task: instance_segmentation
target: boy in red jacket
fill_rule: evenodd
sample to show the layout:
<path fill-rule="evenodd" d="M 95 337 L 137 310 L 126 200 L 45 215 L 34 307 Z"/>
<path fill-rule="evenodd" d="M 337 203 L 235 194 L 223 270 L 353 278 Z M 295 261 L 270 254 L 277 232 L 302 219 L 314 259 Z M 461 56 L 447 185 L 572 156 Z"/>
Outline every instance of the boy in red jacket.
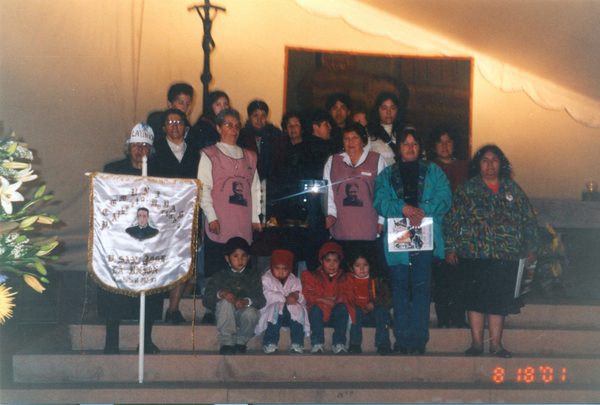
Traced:
<path fill-rule="evenodd" d="M 342 249 L 336 242 L 326 242 L 319 251 L 320 267 L 312 272 L 302 272 L 303 294 L 306 298 L 311 328 L 311 354 L 324 354 L 324 326 L 333 326 L 334 330 L 332 341 L 333 354 L 339 354 L 346 351 L 345 345 L 349 314 L 353 322 L 355 313 L 353 299 L 347 275 L 340 268 L 340 263 L 343 258 Z"/>

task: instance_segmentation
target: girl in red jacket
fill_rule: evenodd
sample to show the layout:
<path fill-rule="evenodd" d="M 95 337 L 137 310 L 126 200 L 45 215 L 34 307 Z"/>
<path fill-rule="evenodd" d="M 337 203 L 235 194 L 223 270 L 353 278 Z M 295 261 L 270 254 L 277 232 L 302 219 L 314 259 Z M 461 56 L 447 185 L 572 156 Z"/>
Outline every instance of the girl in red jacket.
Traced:
<path fill-rule="evenodd" d="M 350 331 L 350 339 L 348 351 L 351 354 L 358 354 L 362 352 L 361 346 L 362 340 L 362 326 L 376 327 L 375 342 L 378 356 L 392 354 L 390 338 L 390 309 L 392 305 L 391 294 L 387 285 L 372 274 L 370 265 L 372 261 L 366 251 L 358 249 L 350 254 L 349 261 L 352 274 L 348 275 L 354 298 L 356 322 L 352 324 Z"/>

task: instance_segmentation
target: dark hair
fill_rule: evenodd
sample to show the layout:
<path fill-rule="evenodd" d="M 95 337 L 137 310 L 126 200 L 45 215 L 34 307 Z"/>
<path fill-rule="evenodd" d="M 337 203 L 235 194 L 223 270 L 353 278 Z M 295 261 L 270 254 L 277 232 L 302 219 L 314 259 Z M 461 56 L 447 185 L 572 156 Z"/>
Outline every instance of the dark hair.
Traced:
<path fill-rule="evenodd" d="M 299 110 L 292 110 L 288 112 L 282 117 L 281 125 L 281 129 L 285 132 L 288 124 L 288 121 L 292 118 L 297 118 L 299 121 L 301 125 L 301 130 L 303 126 L 303 124 L 301 114 Z"/>
<path fill-rule="evenodd" d="M 512 167 L 509 162 L 505 155 L 502 151 L 498 146 L 492 144 L 488 144 L 480 148 L 474 155 L 469 165 L 468 176 L 470 178 L 480 175 L 481 171 L 481 161 L 487 152 L 491 152 L 497 156 L 500 161 L 499 179 L 510 179 L 512 176 Z"/>
<path fill-rule="evenodd" d="M 217 90 L 209 93 L 208 98 L 206 105 L 203 105 L 203 116 L 208 119 L 212 122 L 215 122 L 216 118 L 212 106 L 216 101 L 223 97 L 225 97 L 229 103 L 230 101 L 228 95 L 222 91 Z"/>
<path fill-rule="evenodd" d="M 429 153 L 432 158 L 436 157 L 435 145 L 440 141 L 443 135 L 447 134 L 455 146 L 455 151 L 459 141 L 458 132 L 455 128 L 448 124 L 441 124 L 434 127 L 431 132 L 429 138 Z"/>
<path fill-rule="evenodd" d="M 163 125 L 166 125 L 166 122 L 169 116 L 173 114 L 177 114 L 184 123 L 184 126 L 188 128 L 189 124 L 185 113 L 178 109 L 174 108 L 170 108 L 170 109 L 165 110 L 163 114 Z"/>
<path fill-rule="evenodd" d="M 192 86 L 187 83 L 181 82 L 183 83 L 178 83 L 174 84 L 169 88 L 167 96 L 169 102 L 174 102 L 180 94 L 188 95 L 193 101 L 193 95 L 194 91 Z"/>
<path fill-rule="evenodd" d="M 339 101 L 345 105 L 348 110 L 352 110 L 352 102 L 350 96 L 344 93 L 335 93 L 330 95 L 329 95 L 327 99 L 326 100 L 325 107 L 327 111 L 330 111 L 333 106 Z"/>
<path fill-rule="evenodd" d="M 360 113 L 365 114 L 365 116 L 367 116 L 369 112 L 368 108 L 362 102 L 358 102 L 352 110 L 352 114 L 354 115 Z"/>
<path fill-rule="evenodd" d="M 365 249 L 361 248 L 354 248 L 356 249 L 352 249 L 347 258 L 347 263 L 351 270 L 352 265 L 360 258 L 364 258 L 369 264 L 373 263 L 373 255 Z"/>
<path fill-rule="evenodd" d="M 141 208 L 138 208 L 137 212 L 141 211 L 145 211 L 149 216 L 149 211 L 148 209 L 144 207 L 139 207 Z"/>
<path fill-rule="evenodd" d="M 264 111 L 268 115 L 269 111 L 269 107 L 268 106 L 264 101 L 256 99 L 251 102 L 250 103 L 247 108 L 248 117 L 253 114 L 256 110 L 260 110 Z"/>
<path fill-rule="evenodd" d="M 311 117 L 311 129 L 313 124 L 319 126 L 325 121 L 330 121 L 331 117 L 330 116 L 326 111 L 322 110 L 318 110 L 314 111 Z"/>
<path fill-rule="evenodd" d="M 241 122 L 240 115 L 238 111 L 232 108 L 227 108 L 229 109 L 223 109 L 216 118 L 216 125 L 220 127 L 224 124 L 226 116 L 227 117 L 228 116 L 236 118 L 239 122 Z"/>
<path fill-rule="evenodd" d="M 358 247 L 351 250 L 348 255 L 346 264 L 350 272 L 353 272 L 352 265 L 360 258 L 365 259 L 368 263 L 370 268 L 369 271 L 371 278 L 382 278 L 385 273 L 379 266 L 374 254 L 372 254 L 368 249 Z"/>
<path fill-rule="evenodd" d="M 242 250 L 249 255 L 251 254 L 250 247 L 248 243 L 244 238 L 238 237 L 233 237 L 228 240 L 225 245 L 224 253 L 226 256 L 230 256 L 232 254 L 238 249 Z"/>
<path fill-rule="evenodd" d="M 409 95 L 407 87 L 406 90 L 401 93 L 401 97 L 396 94 L 397 93 L 387 91 L 379 94 L 367 118 L 369 125 L 369 133 L 373 139 L 380 139 L 387 143 L 391 140 L 390 136 L 387 133 L 381 126 L 381 120 L 379 112 L 379 109 L 385 101 L 390 100 L 396 105 L 398 111 L 395 119 L 392 125 L 392 132 L 397 132 L 403 129 L 405 125 L 406 108 Z"/>
<path fill-rule="evenodd" d="M 366 129 L 362 124 L 354 122 L 348 122 L 343 129 L 342 140 L 343 140 L 345 134 L 348 133 L 354 132 L 359 135 L 365 146 L 368 142 L 368 137 Z"/>
<path fill-rule="evenodd" d="M 424 152 L 423 141 L 421 137 L 417 132 L 415 128 L 411 127 L 405 127 L 400 133 L 397 138 L 397 151 L 398 159 L 401 159 L 400 148 L 401 143 L 405 141 L 410 134 L 417 143 L 418 143 L 419 147 L 419 155 L 418 159 L 423 156 Z"/>

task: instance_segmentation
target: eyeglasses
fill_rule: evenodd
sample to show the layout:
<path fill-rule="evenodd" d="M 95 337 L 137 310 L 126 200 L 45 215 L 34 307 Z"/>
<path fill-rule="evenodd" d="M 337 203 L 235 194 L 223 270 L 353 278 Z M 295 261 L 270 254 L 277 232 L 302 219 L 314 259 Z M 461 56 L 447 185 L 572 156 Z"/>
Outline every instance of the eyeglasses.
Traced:
<path fill-rule="evenodd" d="M 165 122 L 167 126 L 172 126 L 176 125 L 181 126 L 185 123 L 179 120 L 170 120 Z"/>
<path fill-rule="evenodd" d="M 239 131 L 241 129 L 241 125 L 239 123 L 237 124 L 229 123 L 225 123 L 222 125 L 230 129 L 234 129 Z"/>
<path fill-rule="evenodd" d="M 150 150 L 151 146 L 149 144 L 145 143 L 133 143 L 129 146 L 131 146 L 131 148 L 141 148 L 145 149 Z"/>

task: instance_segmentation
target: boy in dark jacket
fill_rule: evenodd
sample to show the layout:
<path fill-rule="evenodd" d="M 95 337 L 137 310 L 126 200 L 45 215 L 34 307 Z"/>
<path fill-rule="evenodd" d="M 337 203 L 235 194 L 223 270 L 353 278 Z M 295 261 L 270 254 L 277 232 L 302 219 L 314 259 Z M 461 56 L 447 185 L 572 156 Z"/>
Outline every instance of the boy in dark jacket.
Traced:
<path fill-rule="evenodd" d="M 254 269 L 247 266 L 250 256 L 250 246 L 242 237 L 235 237 L 228 240 L 225 246 L 225 258 L 230 268 L 219 271 L 209 279 L 203 298 L 203 305 L 208 309 L 216 313 L 217 329 L 219 333 L 218 339 L 220 346 L 220 354 L 229 355 L 237 353 L 244 354 L 247 349 L 246 344 L 254 335 L 254 330 L 260 317 L 259 309 L 263 307 L 266 302 L 263 292 L 260 274 Z"/>

